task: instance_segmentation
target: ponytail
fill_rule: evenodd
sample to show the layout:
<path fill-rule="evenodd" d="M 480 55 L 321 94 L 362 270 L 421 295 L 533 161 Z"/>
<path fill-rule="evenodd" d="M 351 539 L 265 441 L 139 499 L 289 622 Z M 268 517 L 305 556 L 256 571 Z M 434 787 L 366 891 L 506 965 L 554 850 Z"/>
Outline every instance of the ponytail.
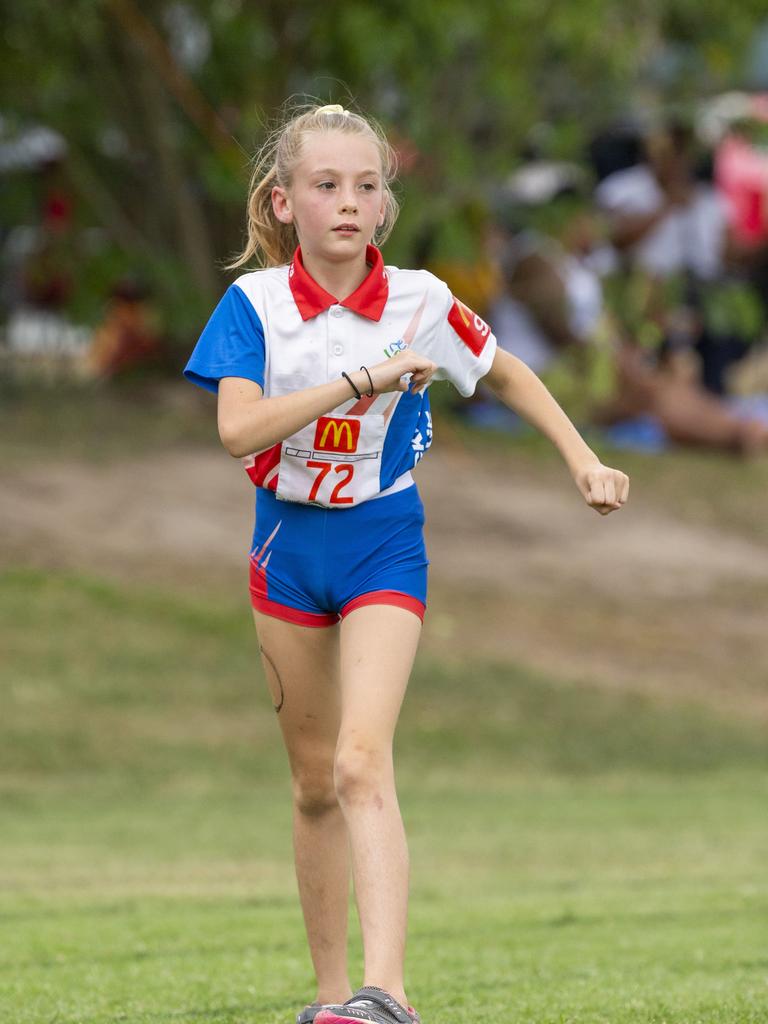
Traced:
<path fill-rule="evenodd" d="M 266 266 L 277 266 L 289 263 L 299 241 L 293 224 L 285 224 L 277 220 L 272 205 L 272 190 L 279 182 L 277 167 L 274 161 L 267 172 L 263 174 L 263 162 L 258 162 L 252 175 L 247 206 L 248 230 L 248 239 L 244 250 L 236 260 L 226 265 L 225 269 L 233 270 L 245 264 L 255 257 Z"/>

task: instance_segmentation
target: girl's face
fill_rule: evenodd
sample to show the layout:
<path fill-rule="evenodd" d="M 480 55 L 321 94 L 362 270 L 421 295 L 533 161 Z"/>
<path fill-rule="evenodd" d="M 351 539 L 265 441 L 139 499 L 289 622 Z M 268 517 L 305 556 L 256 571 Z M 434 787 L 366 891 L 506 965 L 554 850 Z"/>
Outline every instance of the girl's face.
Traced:
<path fill-rule="evenodd" d="M 292 184 L 286 189 L 276 186 L 272 190 L 273 209 L 279 221 L 294 224 L 304 254 L 336 263 L 364 258 L 366 247 L 372 240 L 376 227 L 383 224 L 386 204 L 379 150 L 373 141 L 361 135 L 331 131 L 310 133 L 305 137 L 300 158 L 294 170 Z"/>

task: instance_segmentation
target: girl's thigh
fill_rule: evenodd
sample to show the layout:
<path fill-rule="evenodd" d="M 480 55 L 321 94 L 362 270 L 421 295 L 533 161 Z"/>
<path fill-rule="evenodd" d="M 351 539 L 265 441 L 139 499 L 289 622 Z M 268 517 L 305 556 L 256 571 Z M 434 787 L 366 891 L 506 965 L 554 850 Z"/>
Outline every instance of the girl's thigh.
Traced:
<path fill-rule="evenodd" d="M 342 619 L 340 645 L 341 723 L 340 747 L 351 741 L 355 745 L 361 742 L 366 748 L 384 750 L 390 747 L 413 664 L 421 632 L 421 621 L 415 614 L 400 607 L 382 604 L 362 606 L 352 611 Z"/>
<path fill-rule="evenodd" d="M 339 681 L 339 625 L 320 628 L 302 626 L 263 614 L 254 608 L 253 612 L 265 676 L 294 774 L 309 767 L 331 766 L 340 722 L 341 707 Z"/>

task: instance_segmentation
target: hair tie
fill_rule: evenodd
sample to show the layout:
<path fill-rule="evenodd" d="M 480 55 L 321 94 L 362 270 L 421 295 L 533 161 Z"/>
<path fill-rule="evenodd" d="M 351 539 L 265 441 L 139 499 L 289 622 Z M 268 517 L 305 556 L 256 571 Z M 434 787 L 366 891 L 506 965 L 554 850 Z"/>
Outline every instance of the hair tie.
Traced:
<path fill-rule="evenodd" d="M 336 114 L 346 115 L 349 113 L 340 104 L 330 104 L 318 108 L 316 112 L 318 114 L 329 114 L 327 115 Z"/>
<path fill-rule="evenodd" d="M 360 368 L 360 370 L 364 370 L 367 374 L 370 385 L 370 390 L 366 393 L 366 397 L 374 397 L 374 388 L 373 383 L 370 372 L 367 367 L 363 365 Z"/>
<path fill-rule="evenodd" d="M 346 372 L 342 372 L 342 377 L 346 379 L 352 388 L 354 392 L 357 399 L 361 399 L 362 395 L 361 393 L 351 378 Z"/>

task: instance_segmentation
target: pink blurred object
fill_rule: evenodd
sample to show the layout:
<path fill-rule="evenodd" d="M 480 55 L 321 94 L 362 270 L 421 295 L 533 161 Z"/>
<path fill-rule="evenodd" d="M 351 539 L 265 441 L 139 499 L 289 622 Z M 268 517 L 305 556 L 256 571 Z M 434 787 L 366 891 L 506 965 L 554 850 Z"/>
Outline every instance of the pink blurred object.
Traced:
<path fill-rule="evenodd" d="M 715 157 L 715 178 L 718 186 L 728 200 L 730 224 L 738 240 L 748 245 L 756 245 L 768 239 L 768 150 L 759 148 L 736 132 L 729 132 L 717 149 Z M 753 97 L 752 116 L 758 121 L 768 121 L 768 96 Z"/>

